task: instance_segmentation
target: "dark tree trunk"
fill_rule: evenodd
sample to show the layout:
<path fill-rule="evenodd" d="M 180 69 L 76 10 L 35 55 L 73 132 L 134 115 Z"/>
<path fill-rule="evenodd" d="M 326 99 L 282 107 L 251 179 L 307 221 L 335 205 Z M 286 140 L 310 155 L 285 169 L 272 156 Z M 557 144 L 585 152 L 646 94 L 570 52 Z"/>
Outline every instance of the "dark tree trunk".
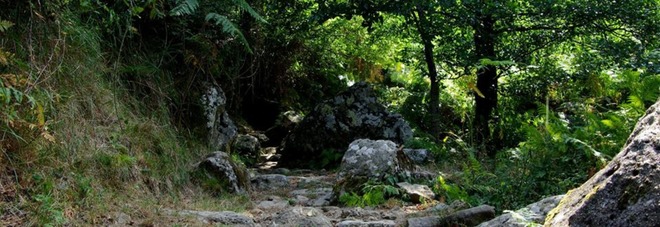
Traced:
<path fill-rule="evenodd" d="M 419 6 L 417 8 L 418 17 L 417 24 L 417 29 L 421 37 L 424 47 L 424 55 L 428 70 L 428 74 L 430 81 L 430 89 L 428 106 L 430 125 L 430 129 L 435 139 L 436 138 L 437 140 L 440 132 L 439 99 L 439 89 L 440 91 L 438 74 L 434 58 L 434 54 L 433 52 L 434 46 L 432 42 L 432 36 L 427 29 L 431 27 L 426 17 L 424 9 Z"/>
<path fill-rule="evenodd" d="M 493 112 L 497 105 L 497 70 L 495 66 L 487 65 L 477 70 L 477 88 L 483 94 L 483 98 L 475 92 L 475 102 L 474 135 L 477 143 L 488 144 L 491 138 L 490 132 L 489 121 L 492 117 Z M 474 42 L 476 50 L 476 60 L 487 58 L 495 61 L 495 44 L 494 19 L 489 15 L 484 16 L 479 16 L 477 22 L 474 26 L 475 31 L 474 38 Z M 494 156 L 495 152 L 491 149 L 487 149 L 490 157 Z"/>

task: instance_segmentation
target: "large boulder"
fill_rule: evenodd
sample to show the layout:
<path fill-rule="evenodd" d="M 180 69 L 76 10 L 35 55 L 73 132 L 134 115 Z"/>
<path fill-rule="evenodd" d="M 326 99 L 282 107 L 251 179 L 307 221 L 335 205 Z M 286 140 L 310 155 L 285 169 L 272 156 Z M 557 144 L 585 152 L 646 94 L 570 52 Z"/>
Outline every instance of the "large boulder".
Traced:
<path fill-rule="evenodd" d="M 648 109 L 645 116 L 638 122 L 622 151 L 603 169 L 597 173 L 584 184 L 568 193 L 554 210 L 550 212 L 545 222 L 545 226 L 657 226 L 660 221 L 660 173 L 660 101 Z"/>
<path fill-rule="evenodd" d="M 245 167 L 234 162 L 228 154 L 223 152 L 216 152 L 208 155 L 204 160 L 197 164 L 197 171 L 199 179 L 206 186 L 213 190 L 217 190 L 243 194 L 250 190 L 250 185 L 249 176 Z M 214 182 L 210 186 L 208 182 Z"/>
<path fill-rule="evenodd" d="M 221 88 L 217 86 L 207 86 L 206 90 L 202 96 L 201 100 L 206 118 L 207 138 L 210 148 L 216 150 L 225 150 L 225 146 L 229 143 L 236 137 L 238 130 L 236 126 L 229 116 L 225 108 L 226 102 L 226 98 Z"/>
<path fill-rule="evenodd" d="M 331 99 L 323 102 L 315 107 L 312 112 L 307 115 L 286 138 L 281 149 L 282 156 L 281 163 L 288 166 L 317 168 L 325 166 L 337 166 L 347 145 L 355 140 L 364 138 L 390 140 L 400 144 L 412 138 L 412 131 L 409 125 L 401 115 L 389 112 L 382 104 L 378 103 L 375 94 L 370 86 L 365 83 L 357 83 L 346 91 Z"/>
<path fill-rule="evenodd" d="M 337 182 L 334 189 L 336 197 L 347 192 L 356 192 L 362 184 L 369 182 L 384 182 L 385 178 L 389 176 L 411 175 L 412 166 L 407 158 L 394 142 L 385 140 L 378 140 L 360 139 L 351 143 L 344 155 L 338 172 L 336 176 Z"/>

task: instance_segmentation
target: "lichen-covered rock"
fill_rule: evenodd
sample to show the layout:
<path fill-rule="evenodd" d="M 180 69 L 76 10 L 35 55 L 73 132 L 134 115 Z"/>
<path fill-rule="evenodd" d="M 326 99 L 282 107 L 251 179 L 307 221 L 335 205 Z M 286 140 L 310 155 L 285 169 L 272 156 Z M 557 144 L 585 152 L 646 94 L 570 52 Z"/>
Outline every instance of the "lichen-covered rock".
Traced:
<path fill-rule="evenodd" d="M 208 144 L 212 149 L 219 150 L 224 150 L 226 145 L 236 137 L 238 128 L 230 118 L 225 108 L 226 102 L 226 98 L 221 88 L 216 86 L 208 86 L 201 98 L 201 101 L 204 108 L 204 113 L 207 119 L 207 124 L 206 122 Z"/>
<path fill-rule="evenodd" d="M 584 184 L 568 193 L 556 208 L 549 213 L 544 226 L 657 226 L 660 221 L 660 183 L 660 101 L 648 109 L 645 116 L 638 122 L 622 151 L 603 169 L 597 173 Z"/>
<path fill-rule="evenodd" d="M 256 162 L 259 157 L 261 148 L 260 141 L 257 137 L 250 135 L 241 134 L 236 137 L 233 144 L 232 151 L 248 159 L 252 163 Z"/>
<path fill-rule="evenodd" d="M 382 104 L 378 103 L 375 94 L 367 83 L 358 83 L 332 99 L 327 100 L 315 107 L 313 111 L 306 116 L 286 138 L 281 150 L 282 155 L 281 164 L 297 167 L 305 167 L 318 168 L 322 164 L 328 164 L 328 166 L 337 166 L 339 160 L 334 159 L 322 161 L 322 152 L 324 157 L 341 157 L 347 145 L 355 140 L 364 138 L 390 140 L 400 144 L 412 138 L 412 131 L 408 123 L 403 119 L 401 115 L 388 112 Z M 327 153 L 333 153 L 338 155 L 331 155 Z"/>
<path fill-rule="evenodd" d="M 346 192 L 355 192 L 363 183 L 370 182 L 383 182 L 385 177 L 390 176 L 400 176 L 410 172 L 410 167 L 406 165 L 400 159 L 403 155 L 401 149 L 398 148 L 394 142 L 385 140 L 379 140 L 359 139 L 350 144 L 342 159 L 339 171 L 336 176 L 335 195 L 339 196 Z"/>
<path fill-rule="evenodd" d="M 555 208 L 564 195 L 558 195 L 546 198 L 515 211 L 505 211 L 505 213 L 489 221 L 480 224 L 478 227 L 522 227 L 538 225 L 542 225 L 549 211 Z"/>
<path fill-rule="evenodd" d="M 250 190 L 249 177 L 245 167 L 234 162 L 228 154 L 223 152 L 216 152 L 207 156 L 204 160 L 197 164 L 197 170 L 202 176 L 200 177 L 206 177 L 217 180 L 218 185 L 218 189 L 240 194 L 245 193 Z"/>

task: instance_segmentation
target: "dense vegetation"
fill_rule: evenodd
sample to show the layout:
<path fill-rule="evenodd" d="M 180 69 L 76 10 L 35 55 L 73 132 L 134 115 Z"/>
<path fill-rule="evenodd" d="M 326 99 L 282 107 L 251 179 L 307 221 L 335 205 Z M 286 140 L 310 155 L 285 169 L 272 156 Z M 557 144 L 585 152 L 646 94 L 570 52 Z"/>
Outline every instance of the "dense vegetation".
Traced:
<path fill-rule="evenodd" d="M 264 132 L 275 125 L 280 114 L 289 111 L 307 113 L 313 106 L 359 80 L 373 83 L 387 107 L 402 114 L 414 127 L 416 137 L 405 146 L 433 150 L 437 169 L 448 174 L 437 181 L 435 189 L 448 201 L 462 200 L 472 205 L 488 203 L 501 210 L 514 209 L 547 195 L 560 194 L 584 182 L 618 152 L 637 120 L 660 95 L 660 1 L 654 0 L 590 1 L 563 1 L 473 0 L 456 1 L 308 0 L 145 0 L 103 1 L 79 0 L 16 1 L 0 0 L 0 212 L 0 223 L 62 224 L 76 220 L 98 224 L 106 211 L 131 210 L 149 219 L 151 211 L 137 209 L 129 202 L 170 206 L 223 206 L 241 210 L 241 198 L 209 200 L 222 203 L 181 204 L 193 197 L 212 197 L 190 182 L 189 167 L 209 151 L 202 138 L 203 120 L 190 115 L 200 109 L 198 87 L 205 83 L 220 84 L 227 95 L 229 112 L 244 126 Z M 121 201 L 113 204 L 110 197 Z"/>

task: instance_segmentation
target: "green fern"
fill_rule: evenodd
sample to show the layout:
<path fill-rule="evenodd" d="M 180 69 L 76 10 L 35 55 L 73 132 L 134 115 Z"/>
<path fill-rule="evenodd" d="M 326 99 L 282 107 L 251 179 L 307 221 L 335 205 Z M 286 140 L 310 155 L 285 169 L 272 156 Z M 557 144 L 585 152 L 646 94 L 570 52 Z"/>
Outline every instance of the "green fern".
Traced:
<path fill-rule="evenodd" d="M 259 21 L 265 23 L 267 23 L 267 21 L 259 14 L 244 0 L 234 0 L 234 3 L 244 10 L 254 18 Z"/>
<path fill-rule="evenodd" d="M 14 23 L 10 21 L 4 20 L 0 20 L 0 32 L 4 32 L 8 30 L 8 29 L 14 25 Z"/>
<path fill-rule="evenodd" d="M 209 13 L 206 17 L 206 21 L 213 22 L 215 25 L 222 26 L 223 32 L 234 36 L 238 38 L 240 42 L 244 45 L 248 52 L 252 53 L 252 51 L 247 40 L 244 36 L 242 32 L 240 30 L 237 25 L 230 21 L 226 16 L 220 15 L 216 13 Z"/>
<path fill-rule="evenodd" d="M 199 8 L 199 4 L 198 0 L 179 0 L 177 1 L 178 5 L 170 11 L 170 15 L 173 16 L 191 15 L 192 14 Z"/>

